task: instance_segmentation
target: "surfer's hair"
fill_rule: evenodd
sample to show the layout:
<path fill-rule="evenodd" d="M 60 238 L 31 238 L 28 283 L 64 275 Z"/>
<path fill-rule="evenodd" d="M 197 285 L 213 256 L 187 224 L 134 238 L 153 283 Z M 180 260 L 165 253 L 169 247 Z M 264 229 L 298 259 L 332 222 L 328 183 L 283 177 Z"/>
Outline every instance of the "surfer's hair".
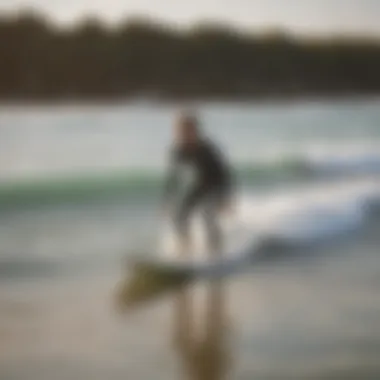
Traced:
<path fill-rule="evenodd" d="M 195 112 L 187 111 L 183 112 L 181 112 L 179 116 L 179 123 L 188 127 L 192 128 L 197 135 L 200 135 L 200 124 L 199 119 Z"/>

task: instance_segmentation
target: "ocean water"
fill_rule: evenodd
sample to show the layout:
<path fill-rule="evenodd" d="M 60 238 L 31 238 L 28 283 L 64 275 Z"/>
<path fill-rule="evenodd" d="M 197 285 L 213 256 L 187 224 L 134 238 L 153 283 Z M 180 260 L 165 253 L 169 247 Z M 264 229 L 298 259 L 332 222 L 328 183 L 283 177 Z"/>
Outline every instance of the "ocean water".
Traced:
<path fill-rule="evenodd" d="M 128 272 L 128 256 L 139 254 L 155 255 L 163 229 L 159 203 L 171 130 L 178 107 L 143 103 L 101 106 L 64 106 L 36 107 L 4 106 L 0 108 L 0 349 L 0 380 L 81 379 L 380 379 L 380 249 L 380 100 L 356 101 L 272 103 L 259 104 L 213 103 L 195 105 L 208 135 L 218 142 L 233 165 L 238 185 L 235 212 L 226 223 L 226 236 L 231 247 L 266 241 L 265 254 L 247 268 L 222 282 L 205 282 L 169 295 L 132 312 L 121 313 L 115 300 L 118 287 Z"/>

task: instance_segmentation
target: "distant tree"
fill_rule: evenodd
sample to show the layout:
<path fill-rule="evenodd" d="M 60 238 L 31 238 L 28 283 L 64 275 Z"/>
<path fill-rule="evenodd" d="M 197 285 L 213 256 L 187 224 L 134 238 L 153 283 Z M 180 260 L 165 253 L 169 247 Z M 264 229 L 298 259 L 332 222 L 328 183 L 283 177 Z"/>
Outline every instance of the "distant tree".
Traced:
<path fill-rule="evenodd" d="M 107 27 L 96 17 L 87 17 L 69 29 L 60 29 L 41 16 L 29 10 L 14 17 L 0 17 L 0 99 L 110 99 L 127 96 L 156 95 L 164 97 L 239 97 L 349 94 L 380 93 L 380 40 L 359 38 L 340 38 L 320 40 L 301 39 L 275 29 L 259 35 L 244 33 L 224 25 L 208 22 L 200 23 L 185 31 L 143 18 L 137 18 L 126 20 L 115 26 Z"/>

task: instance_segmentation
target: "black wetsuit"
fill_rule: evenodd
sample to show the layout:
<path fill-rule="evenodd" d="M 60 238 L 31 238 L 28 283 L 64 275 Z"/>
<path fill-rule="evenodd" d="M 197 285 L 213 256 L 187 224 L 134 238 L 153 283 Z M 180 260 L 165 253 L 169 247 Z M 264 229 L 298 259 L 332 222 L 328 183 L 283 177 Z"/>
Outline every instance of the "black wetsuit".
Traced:
<path fill-rule="evenodd" d="M 220 208 L 230 195 L 231 189 L 231 176 L 229 168 L 218 149 L 209 140 L 200 140 L 196 145 L 190 146 L 177 146 L 172 149 L 170 160 L 170 171 L 166 185 L 165 194 L 167 198 L 171 198 L 176 192 L 180 179 L 180 175 L 183 167 L 190 167 L 195 173 L 194 183 L 186 191 L 184 196 L 181 200 L 175 216 L 175 222 L 180 234 L 186 235 L 188 231 L 188 220 L 193 211 L 199 206 L 203 214 L 209 238 L 214 242 L 220 238 L 220 232 L 217 223 L 217 214 Z"/>

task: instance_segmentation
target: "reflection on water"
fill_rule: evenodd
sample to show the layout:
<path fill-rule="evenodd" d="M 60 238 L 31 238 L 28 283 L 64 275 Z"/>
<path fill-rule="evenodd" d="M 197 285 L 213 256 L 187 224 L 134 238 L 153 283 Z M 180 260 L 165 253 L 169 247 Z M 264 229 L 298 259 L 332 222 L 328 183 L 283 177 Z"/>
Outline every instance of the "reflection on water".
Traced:
<path fill-rule="evenodd" d="M 227 344 L 226 296 L 222 281 L 213 281 L 207 284 L 206 293 L 206 297 L 202 310 L 205 313 L 200 316 L 196 314 L 197 306 L 194 300 L 194 296 L 193 289 L 185 288 L 179 290 L 175 297 L 174 318 L 174 340 L 175 346 L 179 354 L 184 372 L 183 379 L 194 380 L 220 380 L 226 378 L 227 372 L 231 365 Z"/>

